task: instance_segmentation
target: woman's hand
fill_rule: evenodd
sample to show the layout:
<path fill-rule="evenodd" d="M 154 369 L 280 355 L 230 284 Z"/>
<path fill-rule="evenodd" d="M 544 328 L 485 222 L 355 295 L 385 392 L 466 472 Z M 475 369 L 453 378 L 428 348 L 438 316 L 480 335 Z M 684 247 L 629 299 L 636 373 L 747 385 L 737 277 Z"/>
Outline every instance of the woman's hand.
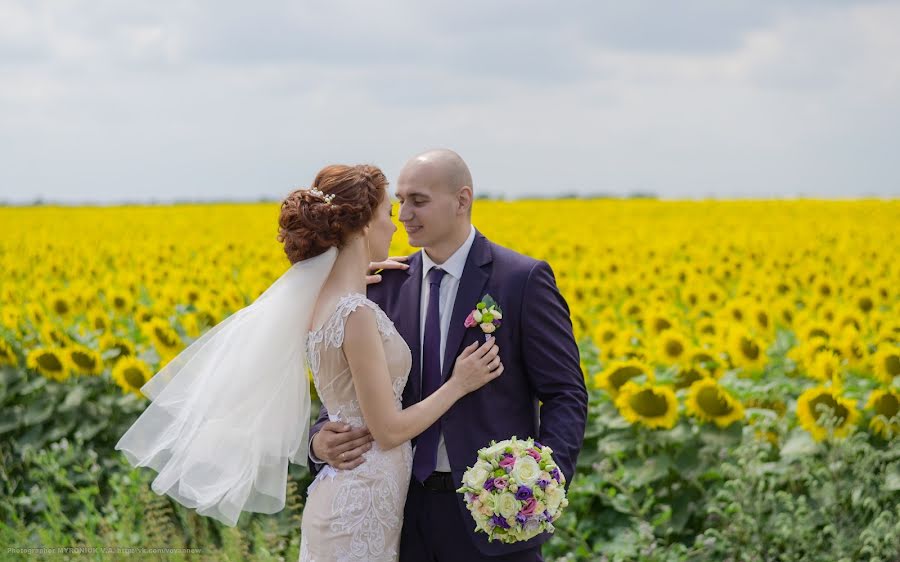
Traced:
<path fill-rule="evenodd" d="M 454 384 L 462 396 L 480 388 L 503 373 L 504 367 L 499 356 L 499 349 L 493 337 L 489 336 L 486 341 L 480 345 L 477 341 L 466 347 L 456 360 L 451 377 L 448 382 Z"/>
<path fill-rule="evenodd" d="M 385 269 L 408 269 L 409 265 L 403 262 L 407 261 L 408 256 L 397 256 L 395 257 L 389 257 L 387 260 L 379 262 L 370 262 L 366 279 L 367 285 L 377 283 L 381 281 L 382 277 L 379 273 Z"/>

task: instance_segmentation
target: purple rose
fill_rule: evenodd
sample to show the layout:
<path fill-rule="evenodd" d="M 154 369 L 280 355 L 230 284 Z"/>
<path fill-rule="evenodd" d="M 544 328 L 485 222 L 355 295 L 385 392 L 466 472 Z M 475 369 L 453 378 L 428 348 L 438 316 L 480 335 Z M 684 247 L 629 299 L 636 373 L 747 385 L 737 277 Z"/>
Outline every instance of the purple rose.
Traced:
<path fill-rule="evenodd" d="M 520 514 L 516 515 L 516 521 L 520 526 L 524 526 L 528 520 L 528 517 L 520 513 Z"/>
<path fill-rule="evenodd" d="M 520 485 L 517 490 L 515 496 L 517 500 L 526 500 L 532 497 L 532 490 L 528 486 Z"/>
<path fill-rule="evenodd" d="M 488 478 L 485 482 L 483 486 L 485 490 L 492 491 L 496 488 L 494 484 L 494 479 L 492 478 Z"/>
<path fill-rule="evenodd" d="M 494 515 L 491 519 L 491 523 L 495 526 L 501 527 L 509 530 L 510 526 L 506 519 L 498 515 Z"/>
<path fill-rule="evenodd" d="M 561 478 L 560 473 L 557 467 L 554 467 L 550 472 L 551 476 L 559 483 L 561 482 Z"/>
<path fill-rule="evenodd" d="M 548 485 L 549 485 L 550 481 L 545 479 L 539 479 L 537 483 L 541 490 L 545 490 Z"/>
<path fill-rule="evenodd" d="M 495 319 L 494 318 L 493 323 L 497 329 L 498 328 L 501 326 L 501 320 L 499 319 Z"/>

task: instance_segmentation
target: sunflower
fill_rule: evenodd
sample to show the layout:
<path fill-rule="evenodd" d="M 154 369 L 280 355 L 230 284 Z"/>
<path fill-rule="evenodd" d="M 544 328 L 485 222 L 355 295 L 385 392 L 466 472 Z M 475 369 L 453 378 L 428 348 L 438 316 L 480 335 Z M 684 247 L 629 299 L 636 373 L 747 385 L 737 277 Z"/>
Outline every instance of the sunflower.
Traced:
<path fill-rule="evenodd" d="M 654 376 L 652 368 L 644 362 L 632 359 L 613 361 L 602 371 L 595 376 L 595 385 L 607 391 L 612 398 L 616 398 L 620 389 L 625 383 L 634 378 L 641 377 L 645 377 L 649 381 L 654 381 Z"/>
<path fill-rule="evenodd" d="M 888 388 L 877 389 L 872 391 L 865 407 L 873 412 L 873 418 L 871 419 L 869 427 L 876 433 L 886 438 L 900 434 L 900 418 L 896 418 L 900 413 L 900 393 L 896 390 Z"/>
<path fill-rule="evenodd" d="M 713 350 L 701 347 L 695 347 L 687 354 L 687 360 L 689 364 L 704 369 L 708 374 L 714 378 L 719 378 L 722 373 L 720 370 L 721 366 L 719 361 L 715 358 Z"/>
<path fill-rule="evenodd" d="M 10 306 L 4 306 L 0 311 L 0 326 L 4 326 L 14 332 L 18 332 L 23 320 L 23 314 L 19 311 Z"/>
<path fill-rule="evenodd" d="M 26 359 L 26 366 L 48 378 L 61 382 L 67 380 L 70 374 L 70 365 L 68 357 L 63 348 L 59 347 L 37 347 L 28 352 Z"/>
<path fill-rule="evenodd" d="M 674 391 L 671 387 L 663 385 L 656 385 L 651 382 L 640 384 L 629 381 L 622 386 L 618 395 L 615 400 L 615 404 L 622 416 L 632 423 L 638 423 L 650 429 L 671 429 L 678 420 L 678 403 Z"/>
<path fill-rule="evenodd" d="M 687 388 L 699 381 L 712 377 L 712 376 L 709 370 L 697 364 L 692 364 L 687 366 L 680 366 L 675 376 L 675 388 L 678 389 Z"/>
<path fill-rule="evenodd" d="M 61 347 L 66 347 L 72 343 L 67 334 L 55 324 L 48 322 L 41 326 L 40 331 L 41 340 L 46 346 Z"/>
<path fill-rule="evenodd" d="M 830 350 L 824 350 L 815 354 L 808 368 L 808 374 L 812 377 L 820 381 L 838 383 L 841 379 L 843 369 L 842 362 L 840 355 Z"/>
<path fill-rule="evenodd" d="M 108 351 L 116 349 L 117 353 L 111 360 L 114 362 L 123 357 L 135 355 L 135 346 L 133 342 L 128 339 L 115 336 L 111 334 L 106 334 L 100 338 L 99 344 L 100 348 L 104 354 Z"/>
<path fill-rule="evenodd" d="M 831 337 L 831 329 L 828 324 L 814 321 L 810 321 L 801 326 L 798 331 L 798 338 L 802 341 L 807 341 L 817 337 L 823 338 L 828 341 Z"/>
<path fill-rule="evenodd" d="M 616 335 L 619 331 L 619 328 L 614 324 L 610 322 L 601 322 L 595 327 L 593 332 L 591 335 L 597 348 L 601 351 L 605 349 L 616 339 Z"/>
<path fill-rule="evenodd" d="M 108 305 L 118 314 L 126 314 L 134 310 L 134 300 L 130 294 L 124 291 L 115 289 L 110 291 L 106 294 L 106 300 Z"/>
<path fill-rule="evenodd" d="M 870 354 L 867 346 L 858 332 L 846 328 L 834 345 L 840 350 L 841 357 L 846 358 L 848 366 L 854 366 L 858 367 L 864 365 L 869 358 Z"/>
<path fill-rule="evenodd" d="M 748 313 L 748 319 L 753 326 L 762 332 L 768 332 L 772 330 L 774 324 L 768 307 L 762 305 L 756 304 L 750 306 Z"/>
<path fill-rule="evenodd" d="M 152 318 L 149 322 L 145 323 L 142 327 L 153 343 L 159 354 L 164 357 L 173 355 L 181 349 L 182 345 L 182 341 L 179 335 L 166 320 L 159 318 Z"/>
<path fill-rule="evenodd" d="M 676 321 L 662 310 L 658 308 L 653 308 L 646 312 L 643 318 L 643 326 L 646 332 L 653 336 L 657 336 L 670 329 L 675 325 Z"/>
<path fill-rule="evenodd" d="M 858 332 L 863 332 L 863 328 L 866 323 L 866 319 L 862 314 L 850 309 L 842 309 L 839 313 L 833 323 L 834 329 L 833 327 L 834 332 L 840 333 L 847 327 L 852 327 Z"/>
<path fill-rule="evenodd" d="M 823 404 L 829 407 L 836 418 L 833 430 L 835 437 L 844 437 L 848 434 L 857 421 L 860 415 L 853 400 L 842 397 L 837 389 L 820 386 L 806 390 L 797 399 L 797 415 L 800 425 L 809 432 L 816 441 L 822 441 L 828 434 L 828 428 L 820 423 L 824 413 L 820 407 Z"/>
<path fill-rule="evenodd" d="M 68 294 L 56 293 L 49 298 L 48 307 L 54 317 L 67 321 L 70 321 L 75 311 L 75 302 Z"/>
<path fill-rule="evenodd" d="M 744 400 L 744 407 L 749 408 L 766 409 L 775 412 L 779 417 L 784 415 L 787 410 L 787 406 L 783 400 L 775 398 L 761 397 L 751 397 Z"/>
<path fill-rule="evenodd" d="M 869 314 L 877 306 L 880 299 L 874 290 L 868 289 L 860 289 L 853 297 L 853 305 L 857 310 L 863 314 Z"/>
<path fill-rule="evenodd" d="M 178 320 L 187 335 L 192 338 L 198 338 L 202 332 L 200 322 L 196 313 L 191 312 L 181 315 Z"/>
<path fill-rule="evenodd" d="M 736 399 L 724 388 L 719 385 L 714 379 L 707 378 L 694 383 L 689 389 L 685 404 L 688 413 L 704 422 L 713 422 L 721 428 L 727 427 L 736 421 L 743 419 L 744 415 L 744 409 L 740 402 Z"/>
<path fill-rule="evenodd" d="M 15 366 L 18 364 L 18 358 L 12 346 L 4 339 L 0 339 L 0 366 L 6 365 Z"/>
<path fill-rule="evenodd" d="M 698 336 L 703 337 L 714 337 L 720 334 L 719 322 L 712 318 L 702 318 L 695 323 L 694 333 Z"/>
<path fill-rule="evenodd" d="M 42 325 L 46 318 L 46 316 L 42 306 L 36 303 L 32 302 L 25 305 L 26 315 L 34 326 Z"/>
<path fill-rule="evenodd" d="M 900 346 L 886 345 L 880 347 L 875 353 L 873 358 L 874 374 L 878 380 L 885 384 L 892 384 L 893 379 L 900 374 Z"/>
<path fill-rule="evenodd" d="M 660 334 L 656 343 L 656 349 L 657 357 L 662 364 L 676 364 L 683 362 L 690 350 L 691 345 L 688 339 L 682 334 L 676 330 L 670 329 Z"/>
<path fill-rule="evenodd" d="M 67 348 L 69 361 L 74 372 L 92 375 L 98 375 L 102 373 L 103 369 L 103 360 L 100 353 L 81 345 L 76 345 Z"/>
<path fill-rule="evenodd" d="M 739 367 L 743 367 L 748 370 L 760 368 L 767 362 L 766 348 L 764 342 L 752 334 L 744 328 L 735 326 L 729 333 L 728 340 L 729 357 L 734 366 Z"/>
<path fill-rule="evenodd" d="M 152 372 L 149 366 L 143 361 L 135 357 L 126 357 L 117 362 L 112 371 L 112 378 L 120 387 L 123 391 L 132 393 L 142 398 L 143 396 L 139 389 L 152 377 Z"/>
<path fill-rule="evenodd" d="M 108 331 L 110 324 L 110 317 L 104 312 L 93 308 L 87 315 L 89 328 L 98 331 L 102 333 Z"/>

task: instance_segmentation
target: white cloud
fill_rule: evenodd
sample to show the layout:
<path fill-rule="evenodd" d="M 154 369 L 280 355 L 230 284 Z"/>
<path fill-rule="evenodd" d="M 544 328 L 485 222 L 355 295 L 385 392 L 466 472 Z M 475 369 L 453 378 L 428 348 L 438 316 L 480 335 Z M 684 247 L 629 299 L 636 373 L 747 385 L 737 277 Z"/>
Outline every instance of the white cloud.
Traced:
<path fill-rule="evenodd" d="M 897 145 L 900 120 L 900 35 L 900 4 L 798 3 L 788 10 L 777 3 L 691 3 L 650 10 L 637 4 L 575 2 L 566 9 L 537 3 L 456 3 L 437 7 L 409 2 L 371 4 L 268 2 L 248 9 L 245 3 L 159 3 L 141 5 L 88 2 L 0 2 L 0 199 L 27 201 L 41 195 L 55 201 L 279 196 L 311 179 L 320 166 L 333 161 L 377 163 L 393 178 L 404 159 L 424 148 L 449 145 L 469 161 L 479 187 L 496 194 L 650 191 L 670 196 L 899 193 L 900 169 L 888 148 Z"/>

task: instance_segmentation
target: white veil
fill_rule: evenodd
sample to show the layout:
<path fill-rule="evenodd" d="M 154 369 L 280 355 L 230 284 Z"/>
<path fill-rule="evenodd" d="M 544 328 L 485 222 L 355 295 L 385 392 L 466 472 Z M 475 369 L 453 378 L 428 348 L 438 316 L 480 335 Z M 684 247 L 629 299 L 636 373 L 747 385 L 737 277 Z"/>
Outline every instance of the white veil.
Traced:
<path fill-rule="evenodd" d="M 334 246 L 322 254 L 294 264 L 251 304 L 224 319 L 185 349 L 140 389 L 153 401 L 116 444 L 133 466 L 149 466 L 158 472 L 151 486 L 155 494 L 166 494 L 200 514 L 213 517 L 233 527 L 242 511 L 275 513 L 284 508 L 288 462 L 307 465 L 310 398 L 306 348 L 306 338 L 317 298 L 339 252 Z"/>

